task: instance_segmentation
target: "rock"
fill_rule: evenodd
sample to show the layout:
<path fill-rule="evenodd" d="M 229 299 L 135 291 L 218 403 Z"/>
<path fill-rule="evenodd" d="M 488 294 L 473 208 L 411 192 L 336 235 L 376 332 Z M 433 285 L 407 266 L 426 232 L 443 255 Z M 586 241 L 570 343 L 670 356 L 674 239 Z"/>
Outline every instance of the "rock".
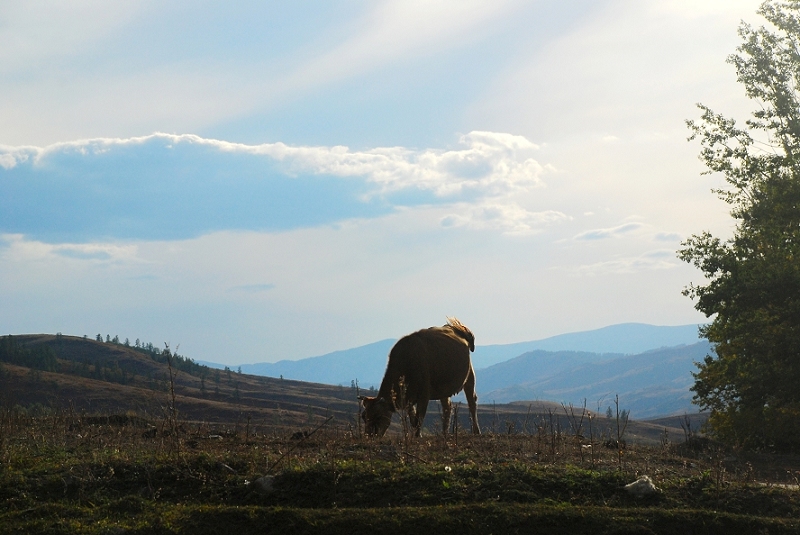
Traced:
<path fill-rule="evenodd" d="M 270 475 L 266 475 L 258 478 L 251 483 L 251 486 L 254 492 L 264 495 L 268 495 L 274 492 L 274 476 Z"/>
<path fill-rule="evenodd" d="M 630 494 L 637 497 L 642 497 L 651 495 L 660 491 L 654 484 L 651 478 L 645 475 L 633 482 L 625 485 L 624 489 Z"/>

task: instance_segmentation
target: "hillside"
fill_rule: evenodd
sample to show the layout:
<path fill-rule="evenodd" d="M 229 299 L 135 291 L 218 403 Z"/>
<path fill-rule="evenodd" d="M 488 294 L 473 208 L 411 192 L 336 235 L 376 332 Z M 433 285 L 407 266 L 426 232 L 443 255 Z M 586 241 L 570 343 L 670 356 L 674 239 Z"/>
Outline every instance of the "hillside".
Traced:
<path fill-rule="evenodd" d="M 169 392 L 169 366 L 143 351 L 121 345 L 68 336 L 36 335 L 13 336 L 13 342 L 21 348 L 35 351 L 49 347 L 56 359 L 56 366 L 49 370 L 2 363 L 3 402 L 27 406 L 36 405 L 80 412 L 113 414 L 131 411 L 155 417 L 163 417 L 171 404 Z M 194 365 L 190 372 L 174 369 L 175 404 L 180 417 L 191 420 L 213 422 L 235 422 L 249 417 L 264 426 L 292 425 L 298 426 L 309 419 L 309 414 L 322 416 L 330 413 L 343 420 L 353 419 L 358 409 L 354 394 L 349 389 L 235 373 Z"/>
<path fill-rule="evenodd" d="M 693 365 L 713 350 L 707 342 L 700 342 L 692 345 L 658 349 L 635 355 L 617 356 L 603 360 L 588 353 L 534 351 L 481 371 L 479 379 L 484 401 L 489 399 L 504 403 L 515 400 L 536 399 L 562 400 L 576 402 L 587 398 L 589 406 L 604 409 L 616 394 L 635 418 L 650 418 L 663 415 L 697 412 L 691 401 L 692 395 L 689 389 L 693 382 L 692 372 L 697 368 Z"/>
<path fill-rule="evenodd" d="M 170 412 L 169 366 L 143 351 L 117 344 L 61 335 L 18 335 L 11 338 L 15 347 L 33 352 L 52 352 L 53 362 L 50 370 L 0 361 L 0 403 L 9 408 L 17 406 L 33 412 L 64 411 L 92 414 L 134 414 L 152 419 L 165 419 Z M 358 428 L 356 391 L 351 388 L 265 377 L 208 368 L 194 364 L 189 372 L 178 370 L 174 378 L 175 404 L 180 420 L 231 426 L 249 421 L 256 431 L 286 432 L 306 428 L 329 416 L 334 416 L 334 425 L 353 430 Z M 549 402 L 502 403 L 479 404 L 479 418 L 482 428 L 488 432 L 530 433 L 548 422 L 568 430 L 570 423 L 563 406 Z M 679 419 L 672 424 L 633 422 L 628 431 L 629 439 L 656 444 L 666 428 L 675 439 L 682 436 Z M 435 432 L 440 424 L 438 402 L 432 402 L 426 422 L 429 432 Z M 462 407 L 459 413 L 459 424 L 463 430 L 469 427 L 467 411 Z M 399 430 L 398 417 L 394 418 L 393 430 Z"/>

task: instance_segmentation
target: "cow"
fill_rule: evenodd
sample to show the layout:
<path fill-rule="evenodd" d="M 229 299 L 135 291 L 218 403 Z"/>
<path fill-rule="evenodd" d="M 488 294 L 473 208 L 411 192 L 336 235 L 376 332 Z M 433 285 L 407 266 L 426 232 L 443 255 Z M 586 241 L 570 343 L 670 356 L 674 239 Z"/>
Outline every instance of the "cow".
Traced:
<path fill-rule="evenodd" d="M 441 401 L 443 421 L 443 433 L 447 433 L 452 407 L 450 397 L 463 390 L 469 407 L 473 434 L 480 434 L 476 413 L 477 397 L 475 390 L 476 379 L 469 355 L 475 349 L 473 333 L 456 318 L 447 318 L 447 324 L 441 327 L 432 327 L 414 332 L 401 338 L 390 351 L 386 371 L 376 397 L 358 396 L 364 407 L 362 417 L 367 435 L 383 436 L 390 425 L 393 413 L 402 410 L 407 411 L 415 436 L 419 437 L 429 400 L 436 399 Z"/>

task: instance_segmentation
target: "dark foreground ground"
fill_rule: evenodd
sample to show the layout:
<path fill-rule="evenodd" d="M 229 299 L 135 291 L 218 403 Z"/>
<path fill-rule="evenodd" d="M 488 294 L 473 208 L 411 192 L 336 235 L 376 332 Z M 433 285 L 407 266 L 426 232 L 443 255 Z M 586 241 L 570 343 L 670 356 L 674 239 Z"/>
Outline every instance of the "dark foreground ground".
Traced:
<path fill-rule="evenodd" d="M 735 454 L 697 437 L 684 444 L 628 445 L 624 449 L 610 448 L 552 430 L 526 434 L 451 435 L 446 439 L 433 433 L 416 440 L 398 434 L 381 440 L 362 438 L 349 426 L 337 426 L 335 420 L 317 420 L 300 432 L 289 430 L 254 435 L 247 427 L 227 428 L 167 420 L 149 421 L 130 416 L 94 417 L 59 414 L 32 417 L 5 409 L 0 416 L 0 533 L 76 533 L 99 534 L 156 533 L 228 533 L 243 535 L 250 533 L 436 533 L 545 533 L 584 534 L 629 533 L 722 534 L 800 533 L 800 492 L 796 487 L 800 461 L 795 457 Z M 649 496 L 633 497 L 623 487 L 643 474 L 651 476 L 659 491 Z"/>

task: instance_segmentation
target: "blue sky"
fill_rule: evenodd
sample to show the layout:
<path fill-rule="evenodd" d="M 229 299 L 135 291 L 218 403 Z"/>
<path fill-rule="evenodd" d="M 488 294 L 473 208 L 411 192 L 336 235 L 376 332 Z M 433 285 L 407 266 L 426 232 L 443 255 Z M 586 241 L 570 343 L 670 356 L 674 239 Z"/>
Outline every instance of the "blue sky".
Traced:
<path fill-rule="evenodd" d="M 185 356 L 231 364 L 303 358 L 393 337 L 457 316 L 475 332 L 478 343 L 510 343 L 630 321 L 669 325 L 703 321 L 680 291 L 700 275 L 674 257 L 681 240 L 704 229 L 724 235 L 732 228 L 725 205 L 710 192 L 722 178 L 701 174 L 697 144 L 688 143 L 684 119 L 697 118 L 697 101 L 743 120 L 751 108 L 725 59 L 738 45 L 737 27 L 741 19 L 758 24 L 757 1 L 690 0 L 516 1 L 248 2 L 10 2 L 0 7 L 0 330 L 9 333 L 107 334 L 177 345 Z"/>

